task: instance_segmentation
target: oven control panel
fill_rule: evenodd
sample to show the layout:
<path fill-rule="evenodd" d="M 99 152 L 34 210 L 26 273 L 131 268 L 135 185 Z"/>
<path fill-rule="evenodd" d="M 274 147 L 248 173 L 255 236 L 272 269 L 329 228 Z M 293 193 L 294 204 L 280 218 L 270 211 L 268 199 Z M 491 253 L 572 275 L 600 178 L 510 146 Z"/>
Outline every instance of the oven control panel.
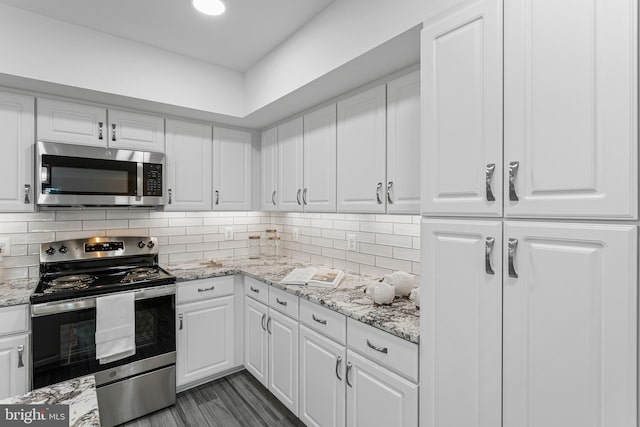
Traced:
<path fill-rule="evenodd" d="M 84 245 L 84 252 L 108 252 L 120 250 L 124 250 L 124 242 L 120 241 L 109 241 L 111 242 L 106 242 L 87 244 Z"/>

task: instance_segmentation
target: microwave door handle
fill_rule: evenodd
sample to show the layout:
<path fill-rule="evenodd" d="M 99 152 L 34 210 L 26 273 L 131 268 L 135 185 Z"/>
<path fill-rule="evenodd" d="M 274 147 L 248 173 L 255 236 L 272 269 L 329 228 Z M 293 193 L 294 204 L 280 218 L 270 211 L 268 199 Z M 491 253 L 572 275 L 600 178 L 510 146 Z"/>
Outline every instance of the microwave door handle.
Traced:
<path fill-rule="evenodd" d="M 136 199 L 139 200 L 143 195 L 144 190 L 143 185 L 144 184 L 143 173 L 144 169 L 143 168 L 143 163 L 139 162 L 137 164 L 137 178 L 136 182 L 137 184 L 137 188 L 135 194 Z"/>

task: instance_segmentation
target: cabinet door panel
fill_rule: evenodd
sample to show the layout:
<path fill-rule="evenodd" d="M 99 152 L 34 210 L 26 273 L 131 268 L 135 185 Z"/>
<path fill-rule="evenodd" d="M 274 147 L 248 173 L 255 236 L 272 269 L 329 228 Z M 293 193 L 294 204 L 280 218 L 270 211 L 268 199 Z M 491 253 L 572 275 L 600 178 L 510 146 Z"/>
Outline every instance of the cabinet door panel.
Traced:
<path fill-rule="evenodd" d="M 0 92 L 0 139 L 2 143 L 2 156 L 0 156 L 0 170 L 2 170 L 2 185 L 0 185 L 0 211 L 9 212 L 33 212 L 35 204 L 34 183 L 33 178 L 34 140 L 34 98 L 15 94 Z"/>
<path fill-rule="evenodd" d="M 430 379 L 423 383 L 421 394 L 421 420 L 426 427 L 467 426 L 485 427 L 501 425 L 501 398 L 502 294 L 502 279 L 501 256 L 502 222 L 425 220 L 422 227 L 423 273 L 421 316 L 421 330 L 424 336 L 421 353 L 421 376 Z M 487 257 L 487 243 L 490 249 Z"/>
<path fill-rule="evenodd" d="M 106 147 L 109 133 L 107 127 L 107 112 L 105 108 L 42 98 L 38 98 L 37 102 L 38 106 L 37 135 L 38 140 L 77 144 L 93 146 Z"/>
<path fill-rule="evenodd" d="M 178 331 L 177 386 L 200 380 L 234 367 L 234 296 L 228 296 L 184 305 L 180 307 L 177 312 L 183 316 L 183 329 Z"/>
<path fill-rule="evenodd" d="M 278 156 L 277 141 L 277 128 L 272 128 L 262 133 L 261 140 L 261 172 L 262 176 L 261 183 L 261 211 L 272 211 L 277 210 L 277 191 L 278 165 L 277 160 Z"/>
<path fill-rule="evenodd" d="M 509 163 L 519 162 L 514 188 L 519 200 L 508 199 L 505 205 L 505 216 L 533 217 L 602 218 L 637 218 L 637 90 L 637 2 L 630 0 L 615 1 L 597 0 L 586 2 L 575 0 L 505 0 L 505 134 L 505 182 L 508 183 Z"/>
<path fill-rule="evenodd" d="M 422 33 L 422 97 L 423 112 L 422 181 L 422 212 L 427 214 L 502 216 L 502 181 L 501 177 L 502 147 L 502 2 L 498 0 L 483 0 L 445 15 L 427 24 Z M 495 166 L 489 182 L 494 201 L 487 190 L 487 165 Z"/>
<path fill-rule="evenodd" d="M 277 161 L 278 169 L 278 182 L 277 201 L 279 210 L 286 211 L 302 211 L 303 207 L 302 202 L 303 176 L 303 118 L 300 117 L 278 126 L 277 132 L 278 136 L 278 157 Z"/>
<path fill-rule="evenodd" d="M 261 383 L 268 388 L 268 335 L 266 329 L 266 319 L 268 310 L 266 306 L 253 300 L 245 296 L 244 338 L 244 364 L 246 369 L 250 373 Z"/>
<path fill-rule="evenodd" d="M 537 223 L 506 223 L 504 231 L 504 305 L 503 406 L 505 427 L 528 425 L 532 427 L 601 426 L 636 427 L 637 398 L 637 229 L 633 226 Z M 513 254 L 513 267 L 509 269 L 509 244 L 510 240 Z"/>
<path fill-rule="evenodd" d="M 344 347 L 300 324 L 300 396 L 299 417 L 306 425 L 316 427 L 341 427 L 345 425 L 345 405 L 346 393 L 344 379 L 346 360 L 346 352 Z"/>
<path fill-rule="evenodd" d="M 336 206 L 336 104 L 329 106 L 311 113 L 304 116 L 304 188 L 303 198 L 305 211 L 314 212 L 335 212 Z"/>
<path fill-rule="evenodd" d="M 386 87 L 382 85 L 353 96 L 338 103 L 337 146 L 337 211 L 342 212 L 364 212 L 381 213 L 385 211 L 386 156 Z"/>
<path fill-rule="evenodd" d="M 212 204 L 212 136 L 211 126 L 174 120 L 167 120 L 167 143 L 166 148 L 167 186 L 167 192 L 172 192 L 166 198 L 165 210 L 172 211 L 186 211 L 211 210 Z"/>
<path fill-rule="evenodd" d="M 420 74 L 418 70 L 387 83 L 387 182 L 386 186 L 387 208 L 387 213 L 401 213 L 420 214 L 420 151 L 421 147 L 420 132 Z"/>
<path fill-rule="evenodd" d="M 269 389 L 294 415 L 298 416 L 298 322 L 287 317 L 273 310 L 269 310 L 269 322 L 267 326 L 269 333 Z"/>
<path fill-rule="evenodd" d="M 109 125 L 107 137 L 109 147 L 142 151 L 165 152 L 165 136 L 164 119 L 163 117 L 118 110 L 109 110 Z"/>
<path fill-rule="evenodd" d="M 3 378 L 0 382 L 0 399 L 6 398 L 26 393 L 29 389 L 28 367 L 31 359 L 29 351 L 29 334 L 14 336 L 0 339 L 0 378 Z M 20 346 L 22 346 L 22 366 L 20 366 Z"/>
<path fill-rule="evenodd" d="M 408 427 L 418 427 L 418 386 L 409 382 L 350 350 L 347 350 L 347 360 L 352 366 L 348 378 L 347 397 L 347 426 L 354 427 L 385 426 Z"/>
<path fill-rule="evenodd" d="M 213 187 L 214 191 L 214 208 L 222 210 L 251 210 L 251 168 L 252 136 L 250 132 L 214 127 L 214 147 L 213 162 L 215 166 Z"/>

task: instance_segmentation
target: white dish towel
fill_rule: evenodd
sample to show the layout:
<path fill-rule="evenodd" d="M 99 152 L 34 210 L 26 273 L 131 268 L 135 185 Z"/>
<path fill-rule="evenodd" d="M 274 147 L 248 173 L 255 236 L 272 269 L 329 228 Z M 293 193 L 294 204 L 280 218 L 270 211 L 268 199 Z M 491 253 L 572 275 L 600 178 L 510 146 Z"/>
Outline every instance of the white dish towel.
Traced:
<path fill-rule="evenodd" d="M 106 364 L 134 355 L 136 351 L 135 342 L 135 304 L 133 292 L 98 297 L 96 300 L 96 330 L 95 334 L 96 350 L 96 359 L 98 359 L 100 364 Z"/>

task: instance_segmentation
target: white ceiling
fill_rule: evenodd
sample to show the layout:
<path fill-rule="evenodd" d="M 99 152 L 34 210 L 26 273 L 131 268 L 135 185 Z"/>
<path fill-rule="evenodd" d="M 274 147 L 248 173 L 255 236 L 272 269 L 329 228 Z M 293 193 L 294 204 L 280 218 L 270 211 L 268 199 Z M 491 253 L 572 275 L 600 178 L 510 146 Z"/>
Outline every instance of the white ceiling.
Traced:
<path fill-rule="evenodd" d="M 191 6 L 191 0 L 0 0 L 1 3 L 95 30 L 192 57 L 239 71 L 245 71 L 312 19 L 335 0 L 227 0 L 227 13 L 217 17 L 202 15 Z"/>

